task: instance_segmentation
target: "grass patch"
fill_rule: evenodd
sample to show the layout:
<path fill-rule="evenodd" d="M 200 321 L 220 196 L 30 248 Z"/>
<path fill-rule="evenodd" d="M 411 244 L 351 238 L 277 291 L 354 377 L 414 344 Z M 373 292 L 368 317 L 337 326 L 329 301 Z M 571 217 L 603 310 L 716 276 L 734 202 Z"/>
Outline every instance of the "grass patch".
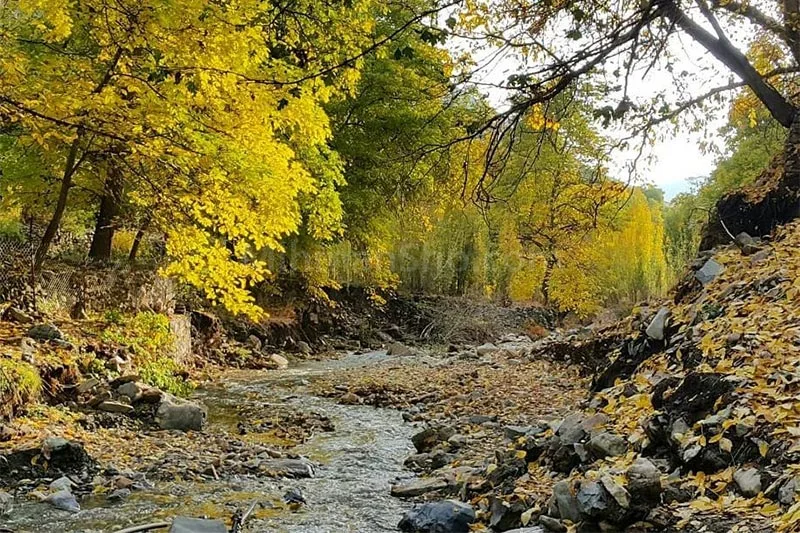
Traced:
<path fill-rule="evenodd" d="M 0 358 L 0 417 L 10 417 L 14 415 L 24 406 L 38 399 L 42 389 L 42 381 L 35 367 L 27 363 L 7 358 Z"/>

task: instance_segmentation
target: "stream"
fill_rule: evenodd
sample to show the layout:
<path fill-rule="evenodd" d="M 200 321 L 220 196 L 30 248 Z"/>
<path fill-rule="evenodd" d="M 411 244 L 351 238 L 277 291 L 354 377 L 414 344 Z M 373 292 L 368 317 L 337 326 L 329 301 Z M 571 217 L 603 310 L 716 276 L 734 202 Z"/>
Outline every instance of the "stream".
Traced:
<path fill-rule="evenodd" d="M 338 360 L 309 362 L 285 370 L 264 372 L 234 371 L 227 373 L 213 386 L 198 390 L 194 396 L 209 408 L 209 431 L 236 433 L 237 413 L 243 407 L 267 410 L 279 403 L 299 410 L 321 413 L 333 421 L 335 431 L 319 433 L 290 451 L 314 461 L 316 473 L 314 478 L 296 480 L 248 477 L 206 482 L 160 482 L 151 490 L 135 492 L 122 502 L 111 505 L 101 496 L 90 496 L 81 501 L 82 512 L 69 514 L 38 503 L 25 503 L 15 510 L 6 526 L 19 533 L 59 533 L 63 532 L 108 533 L 127 527 L 177 516 L 230 516 L 230 509 L 245 509 L 254 499 L 263 502 L 247 525 L 247 531 L 285 533 L 329 533 L 338 532 L 377 533 L 397 530 L 396 526 L 403 513 L 412 504 L 389 496 L 390 481 L 414 476 L 403 467 L 403 459 L 414 451 L 409 438 L 415 429 L 404 423 L 399 411 L 363 406 L 338 405 L 335 401 L 310 395 L 307 385 L 317 376 L 360 366 L 393 363 L 397 360 L 380 351 L 357 355 L 347 355 Z M 291 489 L 299 489 L 308 503 L 294 513 L 281 504 L 281 496 Z"/>

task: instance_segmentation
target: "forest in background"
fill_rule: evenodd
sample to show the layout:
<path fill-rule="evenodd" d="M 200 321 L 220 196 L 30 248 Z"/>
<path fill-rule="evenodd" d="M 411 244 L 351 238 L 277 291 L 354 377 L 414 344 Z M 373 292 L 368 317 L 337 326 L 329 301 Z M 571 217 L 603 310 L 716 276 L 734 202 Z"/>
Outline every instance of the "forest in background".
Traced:
<path fill-rule="evenodd" d="M 503 302 L 533 302 L 587 318 L 605 307 L 627 307 L 643 299 L 664 294 L 696 252 L 702 225 L 723 193 L 754 179 L 781 147 L 785 130 L 745 88 L 732 101 L 715 172 L 670 202 L 642 176 L 616 175 L 609 159 L 619 147 L 605 129 L 620 111 L 602 107 L 601 88 L 594 82 L 574 83 L 548 102 L 530 105 L 499 134 L 484 127 L 500 112 L 469 81 L 475 58 L 454 55 L 448 41 L 475 24 L 478 8 L 444 20 L 445 6 L 426 0 L 385 4 L 362 0 L 320 11 L 312 0 L 297 3 L 318 16 L 301 18 L 284 11 L 268 25 L 250 23 L 262 15 L 258 2 L 242 2 L 239 11 L 196 6 L 190 1 L 167 11 L 155 1 L 117 8 L 102 0 L 72 4 L 18 0 L 14 18 L 3 19 L 0 149 L 2 234 L 7 238 L 37 238 L 37 267 L 48 261 L 153 264 L 232 312 L 259 316 L 256 294 L 278 292 L 285 283 L 299 283 L 310 295 L 325 299 L 324 289 L 355 285 L 379 289 L 488 298 Z M 49 246 L 58 234 L 71 236 L 69 247 Z"/>

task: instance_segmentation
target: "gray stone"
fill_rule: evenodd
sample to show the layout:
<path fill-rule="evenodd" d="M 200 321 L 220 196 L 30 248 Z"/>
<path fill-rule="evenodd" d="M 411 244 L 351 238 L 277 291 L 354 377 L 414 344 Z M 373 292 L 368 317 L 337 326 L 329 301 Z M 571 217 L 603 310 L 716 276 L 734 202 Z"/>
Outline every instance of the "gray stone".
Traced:
<path fill-rule="evenodd" d="M 125 403 L 112 401 L 103 401 L 98 405 L 97 409 L 103 411 L 115 413 L 128 414 L 133 412 L 134 408 L 130 405 Z"/>
<path fill-rule="evenodd" d="M 790 505 L 794 503 L 797 494 L 800 493 L 800 477 L 794 477 L 788 481 L 779 489 L 778 498 L 781 503 L 785 505 Z"/>
<path fill-rule="evenodd" d="M 670 428 L 670 440 L 674 445 L 679 446 L 681 440 L 683 436 L 687 435 L 688 432 L 690 432 L 690 428 L 683 418 L 679 418 L 673 422 Z"/>
<path fill-rule="evenodd" d="M 486 343 L 481 345 L 476 348 L 476 352 L 479 356 L 484 357 L 482 356 L 490 355 L 498 351 L 500 349 L 492 343 Z"/>
<path fill-rule="evenodd" d="M 62 477 L 55 480 L 49 484 L 50 491 L 56 492 L 65 490 L 71 492 L 72 488 L 76 488 L 76 484 L 72 480 L 66 476 L 62 476 Z"/>
<path fill-rule="evenodd" d="M 437 426 L 425 429 L 413 435 L 411 439 L 416 449 L 419 453 L 423 453 L 431 451 L 435 447 L 457 433 L 454 428 L 447 426 Z"/>
<path fill-rule="evenodd" d="M 547 428 L 546 426 L 542 427 L 538 426 L 522 426 L 510 425 L 504 427 L 504 436 L 512 441 L 524 436 L 536 436 L 545 432 Z"/>
<path fill-rule="evenodd" d="M 666 323 L 671 313 L 669 309 L 665 307 L 661 307 L 646 329 L 647 336 L 655 340 L 664 340 Z"/>
<path fill-rule="evenodd" d="M 289 361 L 284 357 L 278 354 L 271 354 L 268 358 L 272 365 L 277 369 L 287 369 L 289 366 Z"/>
<path fill-rule="evenodd" d="M 469 533 L 470 525 L 474 523 L 476 519 L 475 513 L 471 506 L 462 502 L 451 500 L 437 501 L 416 506 L 407 512 L 398 525 L 401 531 L 412 533 Z"/>
<path fill-rule="evenodd" d="M 625 454 L 627 450 L 627 443 L 622 437 L 608 432 L 600 432 L 593 436 L 589 441 L 586 446 L 597 458 L 601 458 L 619 456 Z"/>
<path fill-rule="evenodd" d="M 110 493 L 107 497 L 107 501 L 120 501 L 125 499 L 132 494 L 130 488 L 119 488 Z"/>
<path fill-rule="evenodd" d="M 759 241 L 748 234 L 748 233 L 743 231 L 736 235 L 735 240 L 740 246 L 751 245 L 757 245 Z"/>
<path fill-rule="evenodd" d="M 724 271 L 724 267 L 712 258 L 706 261 L 702 268 L 695 273 L 695 276 L 704 286 L 712 281 Z"/>
<path fill-rule="evenodd" d="M 80 506 L 75 497 L 69 490 L 61 490 L 46 497 L 43 501 L 58 509 L 76 513 L 80 511 Z"/>
<path fill-rule="evenodd" d="M 162 429 L 171 430 L 193 430 L 198 431 L 202 430 L 207 418 L 207 413 L 205 408 L 198 404 L 184 400 L 180 400 L 170 395 L 165 395 L 161 402 L 156 413 L 156 421 Z"/>
<path fill-rule="evenodd" d="M 391 356 L 398 356 L 403 357 L 410 356 L 414 355 L 414 351 L 407 346 L 398 342 L 394 342 L 388 345 L 387 354 Z"/>
<path fill-rule="evenodd" d="M 37 344 L 35 340 L 29 337 L 23 337 L 20 343 L 20 347 L 22 352 L 22 360 L 30 364 L 35 364 L 35 357 L 37 350 Z"/>
<path fill-rule="evenodd" d="M 27 332 L 27 336 L 39 341 L 45 341 L 64 338 L 64 336 L 60 329 L 50 323 L 43 323 L 41 324 L 37 324 L 31 327 Z"/>
<path fill-rule="evenodd" d="M 0 491 L 0 517 L 10 514 L 13 509 L 14 499 L 11 495 L 1 490 Z"/>
<path fill-rule="evenodd" d="M 599 481 L 583 481 L 577 494 L 578 508 L 582 514 L 592 518 L 597 518 L 604 517 L 610 505 L 610 495 Z"/>
<path fill-rule="evenodd" d="M 627 469 L 626 474 L 628 481 L 627 487 L 629 491 L 635 498 L 648 501 L 653 501 L 658 499 L 662 491 L 661 478 L 661 473 L 655 465 L 649 460 L 645 458 L 639 458 Z"/>
<path fill-rule="evenodd" d="M 94 378 L 90 378 L 90 379 L 82 381 L 76 388 L 76 392 L 79 394 L 83 394 L 88 392 L 100 385 L 100 381 Z"/>
<path fill-rule="evenodd" d="M 553 487 L 553 492 L 560 519 L 569 520 L 575 523 L 581 522 L 581 517 L 577 499 L 572 489 L 568 480 L 563 480 L 556 483 Z"/>
<path fill-rule="evenodd" d="M 427 493 L 445 489 L 449 486 L 445 479 L 433 477 L 434 478 L 417 479 L 408 483 L 395 485 L 391 486 L 391 495 L 402 498 L 419 496 Z"/>
<path fill-rule="evenodd" d="M 247 347 L 256 352 L 260 351 L 262 347 L 262 342 L 260 338 L 255 335 L 250 335 L 247 339 L 246 343 Z"/>
<path fill-rule="evenodd" d="M 178 517 L 173 522 L 168 533 L 227 533 L 227 527 L 222 521 L 190 518 L 182 517 Z"/>
<path fill-rule="evenodd" d="M 603 475 L 600 480 L 601 483 L 606 490 L 622 509 L 627 509 L 630 507 L 630 495 L 626 489 L 619 484 L 609 475 Z"/>
<path fill-rule="evenodd" d="M 128 398 L 131 403 L 136 402 L 142 398 L 145 387 L 140 384 L 136 382 L 130 382 L 120 385 L 117 389 L 117 393 Z"/>
<path fill-rule="evenodd" d="M 760 493 L 762 489 L 761 474 L 757 469 L 752 467 L 747 469 L 740 469 L 734 473 L 733 478 L 741 494 L 746 497 L 755 497 Z"/>
<path fill-rule="evenodd" d="M 563 533 L 567 531 L 567 527 L 559 520 L 545 515 L 541 515 L 539 519 L 540 524 L 548 531 L 559 533 Z M 532 528 L 528 528 L 524 529 L 514 530 L 518 533 L 528 532 L 526 531 L 530 530 L 530 533 L 535 533 L 536 530 Z M 514 533 L 513 532 L 506 532 L 508 533 Z M 541 532 L 541 529 L 537 530 Z"/>
<path fill-rule="evenodd" d="M 303 341 L 298 341 L 296 344 L 297 348 L 299 352 L 305 355 L 309 355 L 313 352 L 311 347 L 307 342 Z"/>
<path fill-rule="evenodd" d="M 298 478 L 312 478 L 315 474 L 314 468 L 312 463 L 303 459 L 279 459 L 268 459 L 259 463 L 258 466 L 259 471 L 273 477 Z"/>
<path fill-rule="evenodd" d="M 61 437 L 49 437 L 44 439 L 42 445 L 42 451 L 45 456 L 48 457 L 53 453 L 56 453 L 69 447 L 71 442 L 66 439 Z"/>
<path fill-rule="evenodd" d="M 565 418 L 558 427 L 556 434 L 560 439 L 561 443 L 567 445 L 571 445 L 583 439 L 586 434 L 582 424 L 584 420 L 582 413 L 573 413 Z"/>

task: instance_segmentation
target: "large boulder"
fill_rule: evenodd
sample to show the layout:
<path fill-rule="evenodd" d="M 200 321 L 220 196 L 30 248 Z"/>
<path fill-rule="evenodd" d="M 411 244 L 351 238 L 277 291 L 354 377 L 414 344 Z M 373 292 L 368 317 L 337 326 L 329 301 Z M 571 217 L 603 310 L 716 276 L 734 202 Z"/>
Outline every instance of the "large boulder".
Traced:
<path fill-rule="evenodd" d="M 409 533 L 469 533 L 471 524 L 475 523 L 476 515 L 471 506 L 465 503 L 452 500 L 441 501 L 428 503 L 416 506 L 406 513 L 398 525 L 401 531 Z"/>
<path fill-rule="evenodd" d="M 186 431 L 190 430 L 201 431 L 205 424 L 207 417 L 207 412 L 204 406 L 197 403 L 181 400 L 170 395 L 165 395 L 161 402 L 156 413 L 156 421 L 161 429 L 170 430 L 179 430 Z"/>

